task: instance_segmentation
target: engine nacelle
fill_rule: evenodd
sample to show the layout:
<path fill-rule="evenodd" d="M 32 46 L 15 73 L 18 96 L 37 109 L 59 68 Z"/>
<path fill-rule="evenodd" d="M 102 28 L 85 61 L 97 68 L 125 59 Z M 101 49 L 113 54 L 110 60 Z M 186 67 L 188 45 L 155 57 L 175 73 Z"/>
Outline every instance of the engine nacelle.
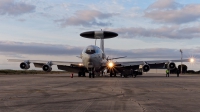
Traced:
<path fill-rule="evenodd" d="M 42 69 L 43 67 L 43 71 L 47 72 L 51 72 L 52 71 L 52 67 L 50 65 L 47 64 L 43 65 Z"/>
<path fill-rule="evenodd" d="M 23 69 L 29 69 L 30 68 L 30 64 L 25 62 L 23 62 L 20 64 L 20 68 Z"/>
<path fill-rule="evenodd" d="M 174 62 L 170 62 L 167 66 L 168 69 L 171 70 L 175 69 L 176 68 L 176 64 Z"/>
<path fill-rule="evenodd" d="M 144 64 L 146 65 L 143 65 L 142 70 L 143 68 L 143 72 L 148 72 L 150 70 L 150 66 L 148 64 Z"/>

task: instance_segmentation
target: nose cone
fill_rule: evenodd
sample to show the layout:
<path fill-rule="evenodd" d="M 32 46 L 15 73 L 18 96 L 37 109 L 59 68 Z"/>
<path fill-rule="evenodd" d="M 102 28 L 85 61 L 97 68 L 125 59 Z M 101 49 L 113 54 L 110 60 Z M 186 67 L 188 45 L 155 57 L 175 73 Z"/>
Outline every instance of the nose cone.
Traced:
<path fill-rule="evenodd" d="M 92 62 L 93 60 L 91 55 L 90 54 L 86 54 L 85 56 L 84 54 L 84 60 L 88 62 Z"/>
<path fill-rule="evenodd" d="M 93 68 L 94 67 L 93 62 L 94 61 L 92 57 L 93 56 L 88 55 L 85 59 L 86 59 L 86 64 L 87 68 Z"/>
<path fill-rule="evenodd" d="M 88 62 L 92 62 L 93 60 L 91 56 L 88 57 Z"/>

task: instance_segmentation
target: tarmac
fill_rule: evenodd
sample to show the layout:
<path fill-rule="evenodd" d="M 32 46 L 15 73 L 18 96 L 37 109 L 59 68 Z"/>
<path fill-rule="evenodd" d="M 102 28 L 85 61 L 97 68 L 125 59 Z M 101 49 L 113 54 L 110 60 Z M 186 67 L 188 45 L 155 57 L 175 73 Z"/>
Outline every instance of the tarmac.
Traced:
<path fill-rule="evenodd" d="M 176 75 L 172 75 L 169 77 L 165 77 L 165 74 L 145 74 L 136 78 L 128 77 L 130 78 L 112 77 L 108 77 L 108 76 L 92 78 L 84 77 L 77 77 L 77 75 L 73 78 L 70 77 L 70 74 L 45 74 L 39 75 L 0 75 L 0 112 L 47 112 L 51 111 L 66 112 L 200 112 L 200 75 L 180 75 L 180 77 L 176 77 Z"/>

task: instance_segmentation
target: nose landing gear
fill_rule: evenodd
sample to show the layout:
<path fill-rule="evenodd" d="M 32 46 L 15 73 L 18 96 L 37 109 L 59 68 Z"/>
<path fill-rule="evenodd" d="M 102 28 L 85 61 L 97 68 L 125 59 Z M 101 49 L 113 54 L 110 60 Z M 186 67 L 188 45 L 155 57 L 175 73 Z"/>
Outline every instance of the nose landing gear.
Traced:
<path fill-rule="evenodd" d="M 89 69 L 89 78 L 95 78 L 94 69 Z"/>
<path fill-rule="evenodd" d="M 89 74 L 89 78 L 95 78 L 95 76 L 94 72 L 90 72 Z"/>

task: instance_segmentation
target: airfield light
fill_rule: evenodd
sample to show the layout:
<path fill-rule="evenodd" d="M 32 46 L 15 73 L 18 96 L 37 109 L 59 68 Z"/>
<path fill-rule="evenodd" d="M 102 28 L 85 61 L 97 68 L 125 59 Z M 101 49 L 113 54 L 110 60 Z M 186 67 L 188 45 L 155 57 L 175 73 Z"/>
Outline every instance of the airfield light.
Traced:
<path fill-rule="evenodd" d="M 190 61 L 192 63 L 195 61 L 194 58 L 191 58 Z"/>
<path fill-rule="evenodd" d="M 84 65 L 80 63 L 79 66 L 83 66 Z"/>
<path fill-rule="evenodd" d="M 109 68 L 111 68 L 115 65 L 114 64 L 113 62 L 109 62 L 108 65 Z"/>

